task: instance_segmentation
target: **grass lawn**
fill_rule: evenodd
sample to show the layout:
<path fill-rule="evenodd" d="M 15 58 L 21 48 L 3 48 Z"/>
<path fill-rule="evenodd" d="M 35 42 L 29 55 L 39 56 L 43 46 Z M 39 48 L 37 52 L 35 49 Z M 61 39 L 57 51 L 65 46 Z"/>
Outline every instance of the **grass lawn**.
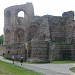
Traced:
<path fill-rule="evenodd" d="M 75 73 L 75 67 L 73 67 L 69 69 L 71 71 Z"/>
<path fill-rule="evenodd" d="M 65 60 L 61 60 L 59 61 L 55 61 L 47 63 L 43 63 L 39 62 L 41 63 L 37 62 L 24 62 L 27 64 L 66 64 L 75 63 L 75 61 Z"/>
<path fill-rule="evenodd" d="M 75 61 L 66 60 L 63 60 L 59 61 L 54 61 L 49 64 L 66 64 L 75 63 Z"/>
<path fill-rule="evenodd" d="M 44 75 L 40 73 L 39 73 L 26 69 L 20 67 L 15 65 L 6 63 L 7 62 L 0 61 L 0 75 Z"/>

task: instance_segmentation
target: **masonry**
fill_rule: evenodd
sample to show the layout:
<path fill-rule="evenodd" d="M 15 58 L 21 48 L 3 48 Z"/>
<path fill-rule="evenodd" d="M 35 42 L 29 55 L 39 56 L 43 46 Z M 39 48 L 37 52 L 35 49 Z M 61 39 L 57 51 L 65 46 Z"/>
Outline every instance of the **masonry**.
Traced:
<path fill-rule="evenodd" d="M 17 5 L 11 6 L 5 9 L 4 12 L 4 44 L 5 50 L 4 54 L 6 55 L 3 55 L 7 58 L 11 59 L 12 55 L 16 56 L 15 57 L 15 60 L 20 60 L 21 55 L 23 56 L 25 61 L 36 62 L 52 62 L 54 60 L 75 60 L 75 27 L 74 12 L 72 11 L 65 12 L 61 15 L 63 16 L 55 16 L 49 15 L 39 16 L 35 16 L 34 13 L 34 8 L 32 3 L 28 3 L 21 5 Z M 24 12 L 24 17 L 19 17 L 18 14 L 20 11 Z"/>

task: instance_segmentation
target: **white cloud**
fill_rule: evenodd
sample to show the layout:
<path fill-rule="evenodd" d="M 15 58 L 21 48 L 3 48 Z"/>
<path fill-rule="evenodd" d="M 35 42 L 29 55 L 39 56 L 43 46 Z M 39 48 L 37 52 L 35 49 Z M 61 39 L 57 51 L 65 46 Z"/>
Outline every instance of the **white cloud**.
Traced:
<path fill-rule="evenodd" d="M 10 6 L 15 5 L 22 4 L 26 4 L 26 2 L 32 2 L 33 3 L 35 15 L 47 15 L 45 14 L 56 15 L 57 16 L 62 15 L 63 12 L 71 10 L 75 11 L 75 0 L 1 0 L 0 3 L 0 29 L 1 27 L 0 31 L 0 35 L 3 34 L 4 20 L 4 9 Z"/>

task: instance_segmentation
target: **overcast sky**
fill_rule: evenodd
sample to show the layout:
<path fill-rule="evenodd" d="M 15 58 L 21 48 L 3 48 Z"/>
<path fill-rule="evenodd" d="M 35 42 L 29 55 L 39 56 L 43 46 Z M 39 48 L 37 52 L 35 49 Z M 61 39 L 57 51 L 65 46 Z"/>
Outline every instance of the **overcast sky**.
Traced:
<path fill-rule="evenodd" d="M 39 15 L 40 16 L 48 14 L 50 15 L 61 16 L 63 12 L 73 10 L 71 11 L 75 11 L 75 0 L 0 0 L 0 35 L 5 33 L 3 32 L 4 22 L 4 9 L 10 6 L 15 5 L 26 4 L 26 2 L 32 2 L 34 7 L 34 11 L 35 15 Z"/>

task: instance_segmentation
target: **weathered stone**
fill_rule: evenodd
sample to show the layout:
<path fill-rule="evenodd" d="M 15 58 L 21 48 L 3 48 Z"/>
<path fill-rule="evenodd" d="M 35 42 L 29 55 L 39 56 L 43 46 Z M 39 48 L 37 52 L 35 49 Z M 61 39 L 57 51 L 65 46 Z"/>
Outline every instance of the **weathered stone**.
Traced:
<path fill-rule="evenodd" d="M 17 5 L 9 7 L 4 10 L 4 41 L 5 49 L 4 51 L 5 57 L 12 59 L 11 58 L 13 54 L 15 56 L 15 60 L 19 60 L 21 55 L 25 58 L 23 59 L 28 61 L 35 62 L 47 62 L 51 61 L 50 62 L 54 60 L 63 60 L 61 59 L 75 60 L 75 46 L 74 48 L 75 40 L 75 28 L 74 13 L 73 11 L 65 12 L 61 15 L 63 16 L 54 16 L 50 15 L 38 16 L 34 16 L 34 9 L 32 3 L 27 3 L 23 5 Z M 18 14 L 21 10 L 22 11 L 24 12 L 24 17 L 19 17 Z M 70 56 L 69 58 L 67 57 L 68 55 Z"/>

